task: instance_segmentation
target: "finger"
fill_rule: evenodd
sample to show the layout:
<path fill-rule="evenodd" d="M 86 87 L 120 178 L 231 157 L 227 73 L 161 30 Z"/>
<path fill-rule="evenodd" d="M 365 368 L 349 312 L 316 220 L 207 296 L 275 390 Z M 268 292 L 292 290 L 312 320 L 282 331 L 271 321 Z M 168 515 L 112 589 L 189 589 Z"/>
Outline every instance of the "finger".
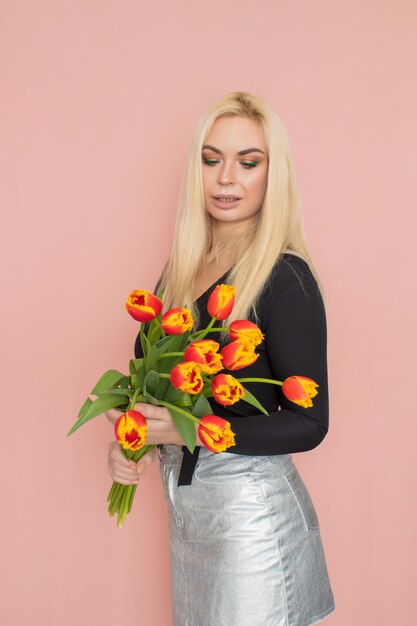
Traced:
<path fill-rule="evenodd" d="M 105 411 L 105 415 L 114 422 L 122 415 L 124 414 L 124 412 L 120 410 L 115 408 L 112 408 Z"/>
<path fill-rule="evenodd" d="M 113 476 L 122 478 L 126 480 L 136 480 L 138 475 L 138 473 L 136 469 L 132 470 L 126 470 L 125 468 L 121 468 L 114 466 L 113 467 L 110 472 Z"/>
<path fill-rule="evenodd" d="M 133 461 L 125 457 L 120 447 L 120 444 L 116 441 L 111 441 L 109 444 L 109 450 L 108 457 L 113 463 L 117 463 L 121 467 L 136 469 L 136 463 Z"/>
<path fill-rule="evenodd" d="M 94 394 L 88 394 L 88 398 L 93 402 L 96 400 L 98 396 L 97 396 Z"/>
<path fill-rule="evenodd" d="M 125 480 L 124 478 L 112 477 L 114 482 L 116 482 L 125 485 L 137 484 L 141 478 L 140 476 L 137 476 L 135 480 Z"/>
<path fill-rule="evenodd" d="M 109 458 L 108 461 L 108 466 L 110 473 L 114 476 L 118 476 L 122 477 L 126 479 L 135 479 L 137 475 L 137 470 L 135 462 L 131 466 L 127 467 L 124 465 L 122 465 L 113 459 Z"/>
<path fill-rule="evenodd" d="M 170 417 L 169 413 L 167 408 L 155 405 L 142 403 L 135 403 L 135 410 L 136 410 L 143 414 L 146 418 L 158 420 L 165 420 Z"/>
<path fill-rule="evenodd" d="M 139 460 L 136 465 L 137 471 L 139 473 L 144 473 L 156 459 L 158 454 L 154 450 L 146 454 L 140 459 Z"/>
<path fill-rule="evenodd" d="M 136 466 L 139 473 L 143 473 L 142 472 L 147 470 L 156 459 L 158 456 L 158 451 L 154 450 L 149 453 L 148 453 L 137 462 Z"/>

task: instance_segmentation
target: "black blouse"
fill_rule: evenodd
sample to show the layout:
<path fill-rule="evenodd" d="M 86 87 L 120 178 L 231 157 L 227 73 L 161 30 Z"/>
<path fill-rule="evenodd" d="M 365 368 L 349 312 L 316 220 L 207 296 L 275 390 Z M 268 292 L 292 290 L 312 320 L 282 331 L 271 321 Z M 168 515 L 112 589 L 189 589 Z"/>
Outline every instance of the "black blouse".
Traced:
<path fill-rule="evenodd" d="M 282 394 L 281 386 L 258 382 L 242 383 L 253 394 L 270 414 L 255 413 L 256 409 L 242 399 L 230 406 L 219 405 L 213 397 L 208 399 L 214 413 L 228 420 L 235 435 L 235 445 L 227 449 L 229 453 L 248 455 L 270 455 L 302 452 L 318 447 L 328 431 L 329 410 L 327 364 L 327 333 L 325 308 L 318 286 L 306 262 L 298 257 L 286 253 L 274 267 L 263 289 L 257 304 L 258 324 L 266 338 L 255 349 L 261 355 L 253 365 L 229 373 L 238 378 L 250 377 L 269 378 L 284 381 L 288 376 L 297 375 L 309 377 L 318 383 L 318 393 L 313 400 L 313 407 L 303 408 L 291 402 Z M 183 458 L 178 485 L 190 485 L 200 449 L 197 445 L 193 454 L 183 445 Z M 228 271 L 195 301 L 201 317 L 197 330 L 204 328 L 211 319 L 207 311 L 208 298 L 217 284 L 227 283 Z M 135 357 L 139 359 L 143 355 L 138 334 L 135 344 Z M 219 341 L 220 333 L 210 333 L 209 338 Z M 249 319 L 255 322 L 255 318 L 250 314 Z"/>

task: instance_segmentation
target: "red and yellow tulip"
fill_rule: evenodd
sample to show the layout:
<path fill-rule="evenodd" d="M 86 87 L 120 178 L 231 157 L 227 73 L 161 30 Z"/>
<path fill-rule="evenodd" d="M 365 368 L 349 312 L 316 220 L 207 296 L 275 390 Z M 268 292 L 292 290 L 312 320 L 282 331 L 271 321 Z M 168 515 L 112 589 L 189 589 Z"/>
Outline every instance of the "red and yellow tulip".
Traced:
<path fill-rule="evenodd" d="M 237 340 L 246 341 L 250 343 L 254 346 L 258 345 L 264 340 L 265 336 L 257 325 L 249 320 L 235 320 L 230 324 L 229 329 L 229 337 L 233 340 Z"/>
<path fill-rule="evenodd" d="M 253 344 L 247 341 L 236 340 L 224 346 L 221 352 L 224 367 L 230 370 L 237 370 L 248 366 L 254 363 L 259 358 L 259 353 L 255 353 Z"/>
<path fill-rule="evenodd" d="M 230 447 L 236 445 L 234 437 L 236 436 L 231 429 L 230 422 L 222 418 L 215 415 L 208 415 L 200 418 L 200 424 L 198 427 L 198 434 L 205 447 L 215 453 L 223 452 Z"/>
<path fill-rule="evenodd" d="M 208 300 L 207 308 L 208 312 L 211 317 L 221 321 L 230 315 L 235 301 L 236 288 L 233 286 L 225 284 L 220 284 L 215 287 Z"/>
<path fill-rule="evenodd" d="M 176 307 L 169 310 L 164 314 L 161 321 L 161 325 L 164 331 L 169 334 L 176 335 L 181 334 L 192 329 L 194 322 L 193 317 L 189 309 Z"/>
<path fill-rule="evenodd" d="M 219 343 L 213 340 L 203 339 L 192 342 L 184 352 L 184 361 L 193 361 L 201 365 L 201 371 L 210 374 L 215 374 L 223 368 L 221 355 L 217 352 L 220 346 Z"/>
<path fill-rule="evenodd" d="M 203 390 L 203 381 L 201 375 L 201 368 L 200 364 L 190 361 L 183 361 L 174 366 L 170 374 L 170 380 L 172 385 L 176 388 L 190 394 L 196 394 Z"/>
<path fill-rule="evenodd" d="M 136 320 L 142 322 L 147 322 L 152 320 L 160 314 L 162 307 L 162 301 L 160 299 L 150 292 L 145 290 L 134 290 L 129 293 L 125 307 L 129 314 Z"/>
<path fill-rule="evenodd" d="M 121 444 L 123 448 L 135 451 L 144 446 L 147 434 L 147 427 L 148 429 L 146 418 L 139 412 L 135 410 L 128 410 L 116 420 L 114 427 L 115 434 L 117 441 Z"/>
<path fill-rule="evenodd" d="M 310 378 L 294 375 L 285 379 L 282 385 L 282 390 L 285 396 L 291 401 L 305 408 L 313 406 L 312 398 L 313 398 L 318 394 L 317 387 L 319 386 L 315 381 Z"/>
<path fill-rule="evenodd" d="M 217 402 L 223 405 L 232 405 L 241 399 L 245 394 L 245 390 L 241 383 L 231 375 L 227 374 L 219 374 L 212 379 L 212 390 L 213 396 Z"/>

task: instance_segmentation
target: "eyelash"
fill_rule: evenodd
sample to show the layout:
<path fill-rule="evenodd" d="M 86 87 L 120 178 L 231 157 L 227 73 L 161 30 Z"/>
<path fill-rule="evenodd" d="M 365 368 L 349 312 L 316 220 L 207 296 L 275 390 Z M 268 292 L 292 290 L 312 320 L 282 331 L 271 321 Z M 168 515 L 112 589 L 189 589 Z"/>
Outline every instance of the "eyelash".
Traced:
<path fill-rule="evenodd" d="M 251 169 L 260 163 L 260 161 L 252 161 L 248 162 L 240 162 L 245 169 Z M 203 157 L 203 162 L 207 165 L 211 167 L 218 163 L 219 162 L 218 160 L 210 159 Z"/>

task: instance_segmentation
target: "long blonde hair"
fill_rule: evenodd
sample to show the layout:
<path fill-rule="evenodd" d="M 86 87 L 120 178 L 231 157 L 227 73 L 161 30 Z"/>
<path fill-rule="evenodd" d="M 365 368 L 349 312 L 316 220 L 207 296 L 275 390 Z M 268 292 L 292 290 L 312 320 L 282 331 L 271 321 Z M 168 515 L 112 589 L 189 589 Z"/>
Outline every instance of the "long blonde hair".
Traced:
<path fill-rule="evenodd" d="M 206 256 L 212 244 L 211 217 L 205 212 L 202 176 L 202 147 L 215 121 L 223 117 L 241 116 L 257 121 L 263 129 L 269 157 L 267 184 L 262 208 L 249 231 L 232 244 L 234 263 L 227 282 L 236 287 L 236 301 L 231 314 L 223 323 L 224 327 L 236 319 L 247 319 L 252 312 L 257 321 L 256 305 L 257 300 L 275 264 L 280 260 L 283 253 L 290 253 L 306 260 L 323 296 L 323 289 L 318 273 L 308 251 L 301 209 L 290 148 L 285 129 L 273 109 L 261 98 L 247 92 L 230 92 L 209 107 L 194 129 L 185 172 L 181 187 L 171 254 L 161 276 L 160 285 L 164 290 L 162 299 L 164 310 L 177 306 L 186 306 L 192 311 L 197 327 L 199 316 L 192 299 L 193 286 L 198 273 L 204 267 Z M 217 258 L 229 243 L 222 243 L 215 253 Z"/>

